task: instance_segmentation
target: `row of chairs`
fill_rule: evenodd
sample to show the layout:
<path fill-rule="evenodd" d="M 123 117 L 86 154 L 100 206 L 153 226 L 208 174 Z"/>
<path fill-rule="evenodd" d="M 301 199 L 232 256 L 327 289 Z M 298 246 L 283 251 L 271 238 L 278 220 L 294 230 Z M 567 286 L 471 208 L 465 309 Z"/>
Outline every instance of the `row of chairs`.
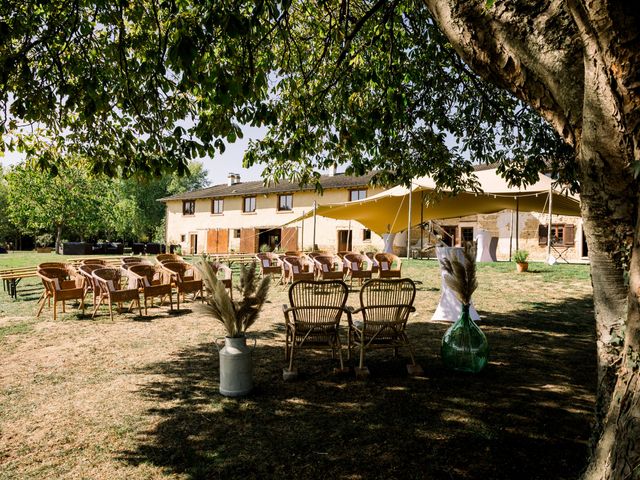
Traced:
<path fill-rule="evenodd" d="M 354 280 L 359 280 L 361 284 L 365 281 L 373 278 L 374 274 L 378 273 L 379 278 L 401 278 L 402 260 L 394 254 L 384 253 L 371 254 L 371 256 L 353 252 L 342 252 L 335 254 L 324 252 L 311 252 L 307 254 L 294 252 L 288 252 L 282 256 L 271 252 L 256 253 L 262 275 L 280 275 L 281 283 L 286 285 L 299 280 L 343 280 L 348 281 L 352 284 Z"/>
<path fill-rule="evenodd" d="M 108 305 L 111 320 L 113 320 L 112 304 L 117 304 L 121 309 L 123 303 L 130 302 L 129 311 L 135 303 L 141 316 L 140 294 L 144 298 L 145 315 L 148 315 L 148 300 L 153 307 L 153 298 L 159 298 L 161 302 L 168 297 L 171 311 L 173 308 L 173 290 L 176 290 L 177 309 L 179 310 L 181 297 L 185 302 L 187 295 L 192 294 L 194 298 L 203 296 L 203 284 L 196 269 L 177 255 L 158 255 L 156 265 L 141 257 L 122 257 L 120 267 L 108 266 L 105 261 L 98 259 L 87 259 L 76 267 L 62 262 L 52 262 L 40 264 L 36 270 L 44 285 L 44 291 L 40 301 L 37 316 L 40 316 L 45 304 L 53 302 L 53 318 L 57 319 L 57 306 L 60 301 L 64 313 L 66 301 L 77 300 L 84 315 L 86 296 L 91 292 L 93 299 L 92 319 L 102 304 Z M 232 293 L 231 270 L 225 265 L 212 263 L 213 267 L 224 275 L 223 282 Z"/>
<path fill-rule="evenodd" d="M 368 376 L 368 370 L 365 365 L 365 351 L 376 348 L 392 348 L 396 356 L 400 347 L 407 347 L 412 363 L 407 367 L 410 374 L 419 374 L 422 370 L 415 360 L 414 351 L 405 330 L 409 316 L 416 309 L 413 305 L 416 294 L 416 285 L 410 278 L 399 279 L 372 279 L 365 282 L 359 293 L 360 308 L 353 309 L 346 306 L 349 289 L 342 280 L 304 280 L 293 283 L 289 289 L 289 305 L 283 306 L 286 330 L 285 349 L 285 358 L 288 362 L 288 367 L 283 373 L 285 380 L 298 375 L 294 363 L 298 351 L 307 348 L 314 349 L 325 347 L 331 350 L 333 359 L 338 354 L 340 365 L 340 370 L 344 370 L 341 335 L 341 321 L 345 316 L 347 321 L 347 339 L 348 359 L 351 360 L 353 349 L 359 349 L 359 361 L 356 370 L 357 376 Z M 356 319 L 357 314 L 361 314 L 361 319 Z"/>

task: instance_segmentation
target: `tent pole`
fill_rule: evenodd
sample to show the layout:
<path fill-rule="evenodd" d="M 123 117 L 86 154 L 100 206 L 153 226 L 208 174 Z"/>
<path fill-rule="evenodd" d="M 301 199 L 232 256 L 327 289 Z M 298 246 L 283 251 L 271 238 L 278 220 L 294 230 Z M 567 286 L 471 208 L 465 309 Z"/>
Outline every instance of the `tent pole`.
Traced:
<path fill-rule="evenodd" d="M 551 253 L 552 231 L 552 187 L 550 184 L 549 191 L 549 216 L 547 244 L 547 261 L 551 260 Z"/>
<path fill-rule="evenodd" d="M 304 251 L 304 218 L 301 222 L 301 251 Z M 305 211 L 303 211 L 303 218 L 305 214 Z"/>
<path fill-rule="evenodd" d="M 313 205 L 313 239 L 312 251 L 315 251 L 316 239 L 316 214 L 317 204 L 316 200 L 314 200 Z"/>
<path fill-rule="evenodd" d="M 519 248 L 519 197 L 517 197 L 516 200 L 516 218 L 515 231 L 516 239 L 515 237 L 516 250 L 520 249 Z"/>
<path fill-rule="evenodd" d="M 421 194 L 420 215 L 420 258 L 422 258 L 422 253 L 424 246 L 423 240 L 424 232 L 424 220 L 423 215 L 424 195 L 424 191 L 422 191 Z"/>
<path fill-rule="evenodd" d="M 348 251 L 352 251 L 352 235 L 351 220 L 349 220 L 348 228 L 347 243 L 347 249 Z M 351 243 L 351 247 L 350 249 L 350 245 Z"/>
<path fill-rule="evenodd" d="M 509 260 L 511 263 L 512 258 L 512 254 L 513 236 L 514 216 L 514 210 L 511 210 L 511 219 L 510 217 L 511 223 L 510 233 L 509 256 Z"/>
<path fill-rule="evenodd" d="M 412 181 L 410 184 L 409 194 L 408 217 L 407 240 L 407 249 L 406 256 L 407 260 L 410 259 L 411 236 L 411 232 L 412 202 Z"/>

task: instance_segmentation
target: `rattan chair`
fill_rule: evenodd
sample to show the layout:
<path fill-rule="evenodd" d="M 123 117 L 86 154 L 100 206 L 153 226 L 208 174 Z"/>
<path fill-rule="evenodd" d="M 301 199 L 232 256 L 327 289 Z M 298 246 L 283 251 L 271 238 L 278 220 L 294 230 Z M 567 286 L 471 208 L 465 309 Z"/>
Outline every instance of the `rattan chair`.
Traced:
<path fill-rule="evenodd" d="M 83 265 L 101 265 L 105 266 L 107 265 L 107 261 L 102 259 L 97 259 L 87 258 L 89 259 L 85 259 L 81 260 L 80 264 Z"/>
<path fill-rule="evenodd" d="M 92 292 L 92 304 L 95 306 L 97 302 L 99 288 L 93 275 L 94 271 L 99 269 L 106 268 L 102 265 L 91 264 L 87 265 L 82 265 L 78 267 L 79 273 L 83 276 L 85 280 L 84 286 L 85 298 L 87 293 Z"/>
<path fill-rule="evenodd" d="M 174 254 L 159 254 L 155 257 L 157 261 L 157 262 L 162 264 L 163 263 L 167 261 L 174 262 L 179 262 L 184 261 L 182 257 L 180 255 Z"/>
<path fill-rule="evenodd" d="M 372 279 L 371 261 L 364 255 L 356 253 L 348 253 L 343 256 L 343 261 L 346 268 L 346 278 L 349 278 L 351 285 L 354 279 L 358 279 L 361 285 L 366 280 Z"/>
<path fill-rule="evenodd" d="M 177 309 L 180 310 L 180 296 L 185 302 L 187 294 L 193 294 L 194 301 L 198 293 L 204 303 L 203 292 L 203 282 L 192 265 L 182 262 L 166 262 L 161 265 L 162 270 L 167 278 L 165 282 L 169 281 L 176 287 L 177 295 Z"/>
<path fill-rule="evenodd" d="M 343 281 L 312 281 L 302 280 L 292 284 L 289 290 L 289 306 L 283 305 L 286 332 L 285 347 L 285 358 L 289 363 L 283 374 L 286 380 L 293 377 L 297 374 L 294 364 L 296 354 L 299 349 L 326 347 L 332 350 L 332 359 L 338 353 L 341 369 L 344 369 L 340 337 L 340 321 L 344 313 L 350 320 L 350 311 L 345 307 L 349 289 Z"/>
<path fill-rule="evenodd" d="M 344 274 L 343 263 L 339 257 L 329 254 L 324 254 L 322 255 L 316 255 L 313 259 L 315 270 L 315 277 L 319 280 L 343 280 Z"/>
<path fill-rule="evenodd" d="M 410 313 L 415 311 L 414 303 L 416 292 L 415 283 L 410 279 L 374 279 L 366 282 L 360 292 L 360 308 L 352 312 L 349 325 L 348 344 L 349 359 L 351 359 L 353 348 L 359 348 L 359 365 L 357 373 L 363 376 L 368 375 L 368 370 L 365 366 L 365 351 L 376 348 L 393 348 L 396 357 L 399 347 L 407 347 L 411 358 L 410 373 L 418 373 L 422 369 L 416 364 L 413 349 L 406 334 L 406 326 Z M 362 320 L 354 320 L 357 313 L 362 314 Z"/>
<path fill-rule="evenodd" d="M 169 298 L 170 310 L 173 310 L 172 291 L 172 287 L 171 282 L 163 283 L 164 276 L 161 273 L 155 266 L 140 263 L 131 265 L 128 270 L 130 277 L 136 280 L 136 286 L 143 295 L 144 301 L 144 307 L 145 315 L 148 315 L 148 304 L 147 299 L 151 299 L 151 306 L 153 306 L 153 299 L 159 297 L 161 302 L 167 295 Z"/>
<path fill-rule="evenodd" d="M 372 269 L 372 274 L 374 274 L 378 273 L 379 269 L 379 265 L 376 259 L 375 258 L 375 252 L 366 252 L 365 254 L 369 259 L 371 262 L 372 266 L 371 271 Z"/>
<path fill-rule="evenodd" d="M 65 302 L 68 300 L 78 300 L 83 316 L 85 310 L 84 299 L 84 281 L 81 276 L 75 275 L 73 271 L 66 268 L 41 268 L 36 271 L 43 283 L 44 291 L 41 297 L 38 311 L 36 317 L 39 317 L 44 307 L 45 303 L 53 301 L 53 320 L 57 320 L 57 306 L 58 302 L 62 302 L 62 311 L 66 312 Z"/>
<path fill-rule="evenodd" d="M 141 264 L 152 265 L 152 263 L 146 259 L 142 257 L 138 256 L 132 256 L 128 257 L 123 257 L 120 259 L 122 268 L 127 269 L 131 266 Z"/>
<path fill-rule="evenodd" d="M 39 270 L 49 268 L 58 268 L 65 269 L 67 268 L 67 264 L 63 262 L 44 262 L 37 265 L 37 270 Z"/>
<path fill-rule="evenodd" d="M 401 269 L 402 263 L 401 259 L 397 256 L 391 253 L 378 253 L 374 256 L 379 265 L 379 278 L 401 278 Z"/>
<path fill-rule="evenodd" d="M 284 256 L 282 259 L 282 280 L 283 284 L 292 283 L 299 280 L 314 280 L 314 270 L 312 265 L 306 257 L 290 256 Z"/>
<path fill-rule="evenodd" d="M 116 303 L 121 311 L 123 302 L 131 302 L 128 309 L 130 312 L 134 303 L 136 303 L 139 311 L 139 315 L 142 316 L 139 292 L 137 288 L 122 289 L 121 284 L 121 271 L 117 268 L 101 268 L 92 272 L 97 288 L 97 302 L 94 307 L 92 318 L 94 318 L 100 306 L 103 302 L 108 304 L 110 317 L 113 322 L 113 315 L 112 304 Z"/>
<path fill-rule="evenodd" d="M 282 263 L 279 256 L 277 254 L 270 252 L 261 252 L 256 254 L 257 259 L 260 267 L 260 272 L 263 277 L 266 275 L 282 275 Z"/>

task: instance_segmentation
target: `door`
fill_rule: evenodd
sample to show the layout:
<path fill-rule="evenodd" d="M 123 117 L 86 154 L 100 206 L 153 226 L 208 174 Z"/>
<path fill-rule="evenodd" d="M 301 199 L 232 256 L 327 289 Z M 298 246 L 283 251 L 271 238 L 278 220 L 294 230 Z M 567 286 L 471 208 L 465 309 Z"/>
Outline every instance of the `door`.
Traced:
<path fill-rule="evenodd" d="M 347 251 L 352 251 L 352 234 L 351 230 L 338 230 L 338 252 Z"/>
<path fill-rule="evenodd" d="M 228 252 L 228 229 L 211 229 L 207 231 L 207 253 L 224 253 Z"/>
<path fill-rule="evenodd" d="M 192 256 L 198 253 L 197 248 L 197 234 L 190 234 L 189 252 Z"/>
<path fill-rule="evenodd" d="M 298 251 L 298 231 L 297 227 L 287 227 L 281 229 L 282 239 L 281 248 L 285 251 Z"/>
<path fill-rule="evenodd" d="M 252 228 L 242 228 L 240 238 L 240 253 L 257 253 L 257 246 L 256 229 Z"/>

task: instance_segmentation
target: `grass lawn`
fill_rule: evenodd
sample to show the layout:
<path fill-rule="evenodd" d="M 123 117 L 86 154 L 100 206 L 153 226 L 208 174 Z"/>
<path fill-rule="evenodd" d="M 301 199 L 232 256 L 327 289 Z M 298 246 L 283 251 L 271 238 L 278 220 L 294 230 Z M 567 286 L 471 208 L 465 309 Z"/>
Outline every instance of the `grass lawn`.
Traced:
<path fill-rule="evenodd" d="M 440 339 L 450 324 L 428 322 L 438 302 L 440 278 L 436 261 L 414 260 L 403 262 L 403 273 L 421 283 L 409 331 L 425 376 L 413 379 L 406 374 L 407 355 L 394 359 L 390 351 L 379 351 L 366 356 L 371 375 L 365 382 L 331 372 L 336 363 L 327 351 L 304 351 L 299 358 L 300 377 L 294 382 L 283 382 L 284 334 L 281 305 L 286 302 L 286 291 L 276 285 L 253 333 L 258 342 L 254 355 L 255 390 L 247 399 L 224 398 L 218 392 L 218 359 L 214 339 L 224 335 L 221 326 L 190 303 L 179 313 L 169 314 L 166 307 L 152 309 L 148 318 L 119 313 L 112 324 L 105 308 L 94 321 L 70 308 L 55 323 L 46 307 L 41 318 L 34 318 L 40 289 L 36 281 L 20 285 L 17 301 L 0 291 L 0 479 L 84 478 L 91 479 L 325 478 L 366 479 L 575 479 L 586 464 L 589 427 L 595 399 L 596 373 L 595 333 L 588 266 L 531 264 L 529 273 L 517 274 L 511 262 L 479 265 L 479 288 L 473 298 L 491 347 L 489 367 L 478 376 L 448 372 L 439 360 Z M 37 264 L 48 254 L 0 255 L 0 267 Z M 355 287 L 347 304 L 355 306 L 358 300 Z"/>

